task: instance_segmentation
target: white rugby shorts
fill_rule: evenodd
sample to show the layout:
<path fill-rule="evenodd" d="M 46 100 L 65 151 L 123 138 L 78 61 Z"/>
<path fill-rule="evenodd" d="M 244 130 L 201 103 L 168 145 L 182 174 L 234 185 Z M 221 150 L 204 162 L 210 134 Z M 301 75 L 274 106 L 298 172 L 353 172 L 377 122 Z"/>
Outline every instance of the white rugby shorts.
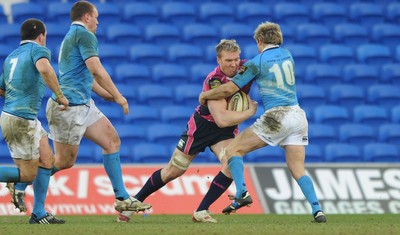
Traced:
<path fill-rule="evenodd" d="M 75 145 L 79 145 L 82 138 L 88 127 L 97 121 L 105 115 L 97 108 L 92 98 L 86 105 L 71 106 L 64 110 L 60 110 L 59 105 L 57 102 L 50 98 L 49 99 L 46 108 L 46 116 L 48 120 L 50 133 L 49 134 L 49 138 L 55 141 L 60 142 L 66 144 Z"/>
<path fill-rule="evenodd" d="M 40 121 L 38 119 L 32 120 L 25 119 L 8 113 L 2 112 L 0 121 L 2 129 L 3 135 L 7 143 L 12 159 L 32 160 L 40 158 L 39 152 L 40 140 L 47 135 L 46 131 L 43 128 Z"/>
<path fill-rule="evenodd" d="M 250 127 L 258 137 L 269 145 L 272 146 L 301 145 L 308 145 L 308 124 L 305 113 L 298 105 L 293 106 L 279 106 L 268 110 L 256 120 L 256 122 Z"/>

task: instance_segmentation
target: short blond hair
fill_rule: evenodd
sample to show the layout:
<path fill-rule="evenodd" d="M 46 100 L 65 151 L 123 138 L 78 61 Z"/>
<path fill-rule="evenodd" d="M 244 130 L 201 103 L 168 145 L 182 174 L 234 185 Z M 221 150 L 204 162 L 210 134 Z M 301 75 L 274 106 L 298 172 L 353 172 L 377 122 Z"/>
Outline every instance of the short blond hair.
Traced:
<path fill-rule="evenodd" d="M 219 44 L 215 47 L 216 51 L 217 57 L 220 57 L 223 50 L 224 51 L 233 52 L 237 52 L 241 53 L 241 51 L 240 47 L 236 41 L 237 40 L 231 39 L 223 39 L 221 40 L 220 40 Z"/>
<path fill-rule="evenodd" d="M 259 39 L 262 43 L 268 44 L 281 45 L 283 42 L 283 38 L 281 30 L 279 25 L 278 24 L 266 21 L 258 25 L 258 26 L 255 31 L 253 36 L 257 43 Z"/>

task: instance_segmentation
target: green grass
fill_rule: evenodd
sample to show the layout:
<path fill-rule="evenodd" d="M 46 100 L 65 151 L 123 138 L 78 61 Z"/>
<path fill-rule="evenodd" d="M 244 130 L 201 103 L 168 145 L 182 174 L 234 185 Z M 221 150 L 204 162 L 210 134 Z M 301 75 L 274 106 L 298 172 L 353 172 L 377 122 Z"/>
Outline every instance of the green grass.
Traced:
<path fill-rule="evenodd" d="M 116 216 L 59 216 L 68 220 L 66 225 L 28 225 L 28 216 L 0 216 L 0 234 L 10 235 L 15 234 L 26 234 L 41 235 L 48 234 L 52 235 L 65 234 L 79 235 L 81 234 L 88 235 L 97 234 L 95 235 L 111 234 L 115 235 L 136 234 L 158 234 L 162 235 L 169 234 L 189 234 L 193 235 L 202 234 L 227 234 L 231 235 L 238 234 L 242 235 L 257 234 L 269 234 L 273 235 L 278 234 L 316 234 L 320 235 L 327 234 L 360 234 L 364 235 L 375 234 L 383 235 L 390 234 L 400 234 L 400 215 L 391 214 L 373 215 L 328 215 L 328 223 L 324 224 L 311 223 L 311 216 L 305 215 L 251 215 L 235 214 L 227 216 L 221 214 L 213 215 L 219 222 L 216 224 L 207 224 L 193 223 L 191 220 L 191 215 L 153 215 L 145 216 L 141 215 L 135 215 L 130 223 L 115 223 Z"/>

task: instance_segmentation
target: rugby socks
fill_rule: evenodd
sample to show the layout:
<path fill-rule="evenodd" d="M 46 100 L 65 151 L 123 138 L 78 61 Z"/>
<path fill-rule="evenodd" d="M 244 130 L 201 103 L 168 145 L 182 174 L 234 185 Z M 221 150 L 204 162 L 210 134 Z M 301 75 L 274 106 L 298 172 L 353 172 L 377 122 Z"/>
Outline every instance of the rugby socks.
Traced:
<path fill-rule="evenodd" d="M 231 184 L 233 180 L 225 175 L 220 171 L 215 177 L 212 182 L 208 191 L 201 202 L 197 210 L 195 211 L 208 210 L 212 203 L 214 203 L 228 188 Z"/>
<path fill-rule="evenodd" d="M 15 190 L 20 191 L 25 191 L 28 185 L 32 184 L 31 183 L 19 182 L 17 183 L 15 183 L 14 186 Z"/>
<path fill-rule="evenodd" d="M 236 194 L 236 198 L 241 199 L 243 196 L 243 192 L 244 194 L 247 190 L 245 183 L 244 174 L 244 167 L 243 158 L 239 156 L 232 156 L 228 161 L 228 166 L 232 175 L 233 181 L 235 182 L 236 190 L 237 188 Z"/>
<path fill-rule="evenodd" d="M 158 190 L 163 187 L 166 183 L 163 182 L 161 176 L 161 169 L 160 169 L 156 171 L 155 171 L 147 181 L 140 191 L 136 194 L 135 198 L 140 201 L 142 202 L 150 195 Z"/>
<path fill-rule="evenodd" d="M 2 166 L 4 167 L 0 167 L 0 182 L 16 182 L 20 181 L 20 175 L 19 168 L 15 167 L 10 167 Z"/>
<path fill-rule="evenodd" d="M 118 200 L 124 200 L 130 197 L 129 196 L 129 195 L 125 188 L 122 176 L 122 171 L 120 161 L 120 157 L 119 152 L 115 152 L 117 153 L 109 154 L 103 154 L 103 162 L 105 170 L 110 180 L 114 190 L 115 196 Z"/>
<path fill-rule="evenodd" d="M 314 214 L 318 211 L 322 211 L 313 186 L 313 183 L 310 177 L 306 175 L 302 176 L 297 180 L 297 182 L 301 189 L 304 195 L 310 204 L 312 208 L 312 214 Z"/>
<path fill-rule="evenodd" d="M 37 175 L 34 181 L 33 180 L 34 200 L 34 206 L 32 212 L 37 218 L 41 218 L 47 215 L 45 210 L 44 203 L 45 202 L 49 184 L 50 179 L 52 170 L 40 167 L 39 166 Z"/>

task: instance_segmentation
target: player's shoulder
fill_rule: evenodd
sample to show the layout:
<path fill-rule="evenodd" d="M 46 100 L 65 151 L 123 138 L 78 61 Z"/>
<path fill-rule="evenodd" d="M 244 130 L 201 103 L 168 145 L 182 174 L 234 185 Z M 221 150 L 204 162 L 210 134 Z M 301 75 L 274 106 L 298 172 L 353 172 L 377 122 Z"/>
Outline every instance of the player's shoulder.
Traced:
<path fill-rule="evenodd" d="M 32 43 L 32 48 L 36 49 L 36 50 L 51 51 L 45 46 L 43 46 L 36 43 Z"/>
<path fill-rule="evenodd" d="M 82 37 L 93 39 L 96 38 L 95 34 L 86 29 L 82 28 L 81 27 L 78 31 L 77 29 L 77 34 Z"/>
<path fill-rule="evenodd" d="M 91 32 L 81 25 L 77 24 L 73 24 L 72 26 L 71 24 L 70 32 L 74 37 L 81 38 L 87 38 L 89 39 L 96 38 L 95 34 Z"/>
<path fill-rule="evenodd" d="M 221 71 L 219 68 L 219 66 L 217 66 L 214 70 L 209 73 L 204 82 L 205 87 L 205 90 L 212 89 L 213 89 L 219 86 L 226 81 L 226 77 Z"/>
<path fill-rule="evenodd" d="M 24 47 L 24 50 L 27 50 L 25 51 L 33 56 L 38 55 L 41 57 L 43 57 L 44 54 L 46 57 L 50 57 L 51 53 L 49 49 L 47 47 L 40 45 L 36 43 L 30 43 L 28 47 Z"/>

